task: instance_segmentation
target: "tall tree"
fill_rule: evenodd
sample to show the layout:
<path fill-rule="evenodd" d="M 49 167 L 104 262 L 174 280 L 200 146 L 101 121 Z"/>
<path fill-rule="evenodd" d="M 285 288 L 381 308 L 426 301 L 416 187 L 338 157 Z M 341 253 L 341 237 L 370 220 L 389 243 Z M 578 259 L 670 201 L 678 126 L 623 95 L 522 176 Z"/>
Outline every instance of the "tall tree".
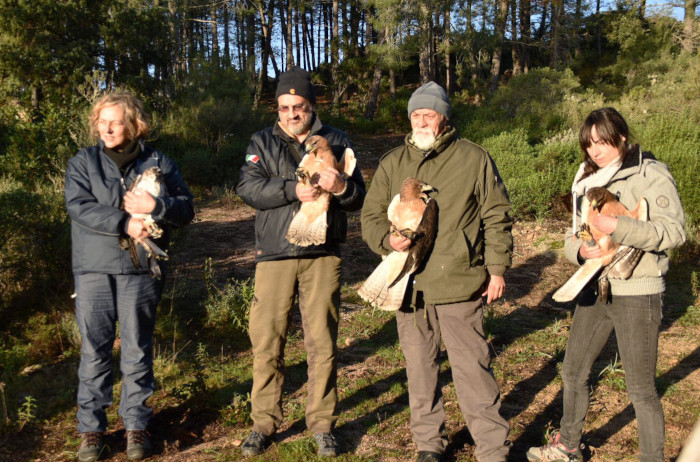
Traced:
<path fill-rule="evenodd" d="M 501 68 L 502 52 L 504 43 L 507 13 L 509 8 L 508 0 L 498 0 L 497 5 L 494 38 L 494 49 L 492 59 L 490 75 L 489 91 L 491 92 L 495 91 L 498 86 L 500 76 Z"/>
<path fill-rule="evenodd" d="M 696 44 L 695 29 L 696 17 L 695 13 L 697 6 L 697 0 L 685 0 L 684 22 L 684 26 L 682 42 L 682 47 L 685 52 L 694 52 L 697 45 Z"/>
<path fill-rule="evenodd" d="M 428 1 L 420 2 L 419 13 L 419 40 L 420 46 L 419 57 L 420 83 L 425 83 L 432 80 L 431 67 L 432 23 L 432 16 L 431 14 L 433 3 Z"/>

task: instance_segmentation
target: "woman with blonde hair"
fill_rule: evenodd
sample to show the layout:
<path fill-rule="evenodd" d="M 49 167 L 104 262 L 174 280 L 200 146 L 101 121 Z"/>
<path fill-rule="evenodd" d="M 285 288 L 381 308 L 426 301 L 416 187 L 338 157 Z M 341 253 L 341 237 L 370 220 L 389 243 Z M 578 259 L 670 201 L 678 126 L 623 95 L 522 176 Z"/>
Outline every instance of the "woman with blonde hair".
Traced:
<path fill-rule="evenodd" d="M 103 437 L 107 427 L 106 409 L 113 403 L 113 349 L 118 323 L 121 342 L 120 365 L 122 380 L 119 413 L 126 429 L 128 459 L 135 460 L 149 456 L 153 448 L 146 428 L 153 411 L 145 404 L 155 389 L 153 370 L 153 336 L 156 312 L 164 280 L 152 277 L 148 254 L 139 241 L 150 239 L 162 249 L 166 249 L 170 228 L 187 224 L 194 216 L 192 196 L 173 161 L 155 149 L 145 145 L 144 140 L 150 129 L 142 103 L 130 93 L 110 93 L 96 100 L 90 118 L 90 130 L 98 139 L 97 145 L 81 149 L 68 163 L 66 170 L 65 198 L 72 229 L 72 267 L 75 280 L 76 316 L 82 339 L 78 394 L 78 430 L 82 435 L 77 459 L 82 462 L 97 460 L 107 452 Z M 153 195 L 140 189 L 128 190 L 137 177 L 148 170 L 156 171 L 161 171 L 164 194 Z M 147 216 L 164 232 L 156 236 Z M 161 276 L 165 268 L 156 267 Z"/>

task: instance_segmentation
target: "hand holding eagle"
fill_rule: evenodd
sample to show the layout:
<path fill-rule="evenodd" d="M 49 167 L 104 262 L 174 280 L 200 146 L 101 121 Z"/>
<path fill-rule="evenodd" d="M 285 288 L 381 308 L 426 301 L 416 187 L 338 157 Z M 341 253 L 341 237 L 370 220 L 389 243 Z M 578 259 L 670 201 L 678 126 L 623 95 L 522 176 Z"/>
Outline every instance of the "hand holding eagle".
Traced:
<path fill-rule="evenodd" d="M 427 192 L 435 190 L 432 187 L 414 178 L 409 177 L 403 182 L 399 193 L 392 200 L 387 210 L 387 217 L 391 223 L 390 232 L 401 241 L 408 239 L 412 244 L 403 251 L 394 250 L 384 259 L 368 278 L 358 292 L 361 297 L 373 306 L 383 310 L 392 311 L 399 309 L 403 301 L 411 274 L 418 270 L 432 248 L 436 237 L 438 209 L 436 201 L 428 196 Z"/>
<path fill-rule="evenodd" d="M 162 172 L 159 167 L 150 167 L 134 179 L 130 186 L 122 204 L 122 208 L 130 213 L 132 219 L 129 224 L 130 230 L 129 236 L 120 238 L 120 246 L 122 250 L 129 250 L 131 260 L 136 268 L 140 270 L 140 263 L 137 248 L 139 244 L 144 248 L 148 256 L 149 267 L 153 276 L 159 279 L 163 276 L 157 260 L 167 260 L 169 256 L 148 237 L 158 238 L 162 236 L 163 231 L 153 219 L 150 213 L 138 213 L 143 209 L 152 209 L 151 202 L 157 197 L 164 197 L 166 189 L 163 183 L 164 179 Z"/>
<path fill-rule="evenodd" d="M 587 253 L 589 248 L 595 257 L 589 258 L 569 280 L 552 296 L 555 301 L 562 302 L 573 300 L 592 278 L 602 270 L 598 280 L 598 294 L 603 302 L 607 303 L 609 296 L 609 277 L 624 279 L 629 278 L 643 254 L 642 250 L 622 245 L 612 240 L 605 226 L 605 217 L 612 217 L 625 216 L 642 221 L 648 221 L 648 205 L 645 199 L 641 198 L 635 208 L 631 211 L 624 207 L 613 194 L 604 187 L 595 187 L 588 190 L 582 209 L 582 224 L 576 236 L 584 241 L 582 245 L 582 254 Z M 600 229 L 593 224 L 599 222 Z"/>
<path fill-rule="evenodd" d="M 301 161 L 297 170 L 296 174 L 301 184 L 315 188 L 309 200 L 303 200 L 299 209 L 290 223 L 286 238 L 290 243 L 300 246 L 319 245 L 325 243 L 327 226 L 327 213 L 331 197 L 331 192 L 324 188 L 324 176 L 335 177 L 342 173 L 346 178 L 351 176 L 356 165 L 356 160 L 352 149 L 346 148 L 341 161 L 338 162 L 327 140 L 323 136 L 315 135 L 306 140 L 306 154 Z"/>

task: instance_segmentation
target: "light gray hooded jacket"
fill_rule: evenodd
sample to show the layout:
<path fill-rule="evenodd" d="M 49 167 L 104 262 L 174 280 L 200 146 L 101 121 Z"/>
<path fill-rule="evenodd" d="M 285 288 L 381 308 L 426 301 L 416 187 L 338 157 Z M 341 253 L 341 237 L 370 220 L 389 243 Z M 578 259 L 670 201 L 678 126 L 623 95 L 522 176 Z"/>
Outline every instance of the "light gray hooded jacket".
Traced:
<path fill-rule="evenodd" d="M 665 291 L 665 278 L 669 265 L 669 259 L 666 251 L 679 247 L 685 242 L 684 213 L 675 183 L 667 166 L 655 159 L 652 154 L 635 147 L 629 154 L 623 164 L 605 187 L 628 209 L 633 210 L 642 196 L 647 200 L 649 208 L 649 220 L 645 222 L 622 216 L 618 218 L 617 228 L 611 236 L 614 241 L 624 245 L 644 250 L 643 256 L 629 279 L 610 279 L 611 293 L 615 295 L 643 295 L 661 293 Z M 578 256 L 582 240 L 572 238 L 572 229 L 566 232 L 565 245 L 565 254 L 568 260 L 579 265 L 584 261 Z M 580 224 L 581 196 L 577 204 L 578 216 L 577 220 Z"/>

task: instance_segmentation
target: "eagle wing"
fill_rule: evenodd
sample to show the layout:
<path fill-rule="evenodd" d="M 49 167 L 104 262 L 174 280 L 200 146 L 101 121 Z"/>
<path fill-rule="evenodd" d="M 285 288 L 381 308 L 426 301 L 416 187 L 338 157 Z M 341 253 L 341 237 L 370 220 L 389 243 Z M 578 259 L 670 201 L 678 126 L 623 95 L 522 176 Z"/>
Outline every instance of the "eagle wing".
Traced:
<path fill-rule="evenodd" d="M 394 196 L 387 209 L 387 217 L 391 223 L 391 232 L 403 235 L 414 241 L 411 247 L 405 251 L 391 251 L 368 278 L 358 292 L 363 299 L 379 309 L 392 311 L 400 308 L 406 293 L 410 277 L 420 266 L 432 248 L 437 231 L 437 202 L 426 195 L 424 192 L 433 188 L 413 178 L 408 178 L 402 183 L 401 193 Z"/>

